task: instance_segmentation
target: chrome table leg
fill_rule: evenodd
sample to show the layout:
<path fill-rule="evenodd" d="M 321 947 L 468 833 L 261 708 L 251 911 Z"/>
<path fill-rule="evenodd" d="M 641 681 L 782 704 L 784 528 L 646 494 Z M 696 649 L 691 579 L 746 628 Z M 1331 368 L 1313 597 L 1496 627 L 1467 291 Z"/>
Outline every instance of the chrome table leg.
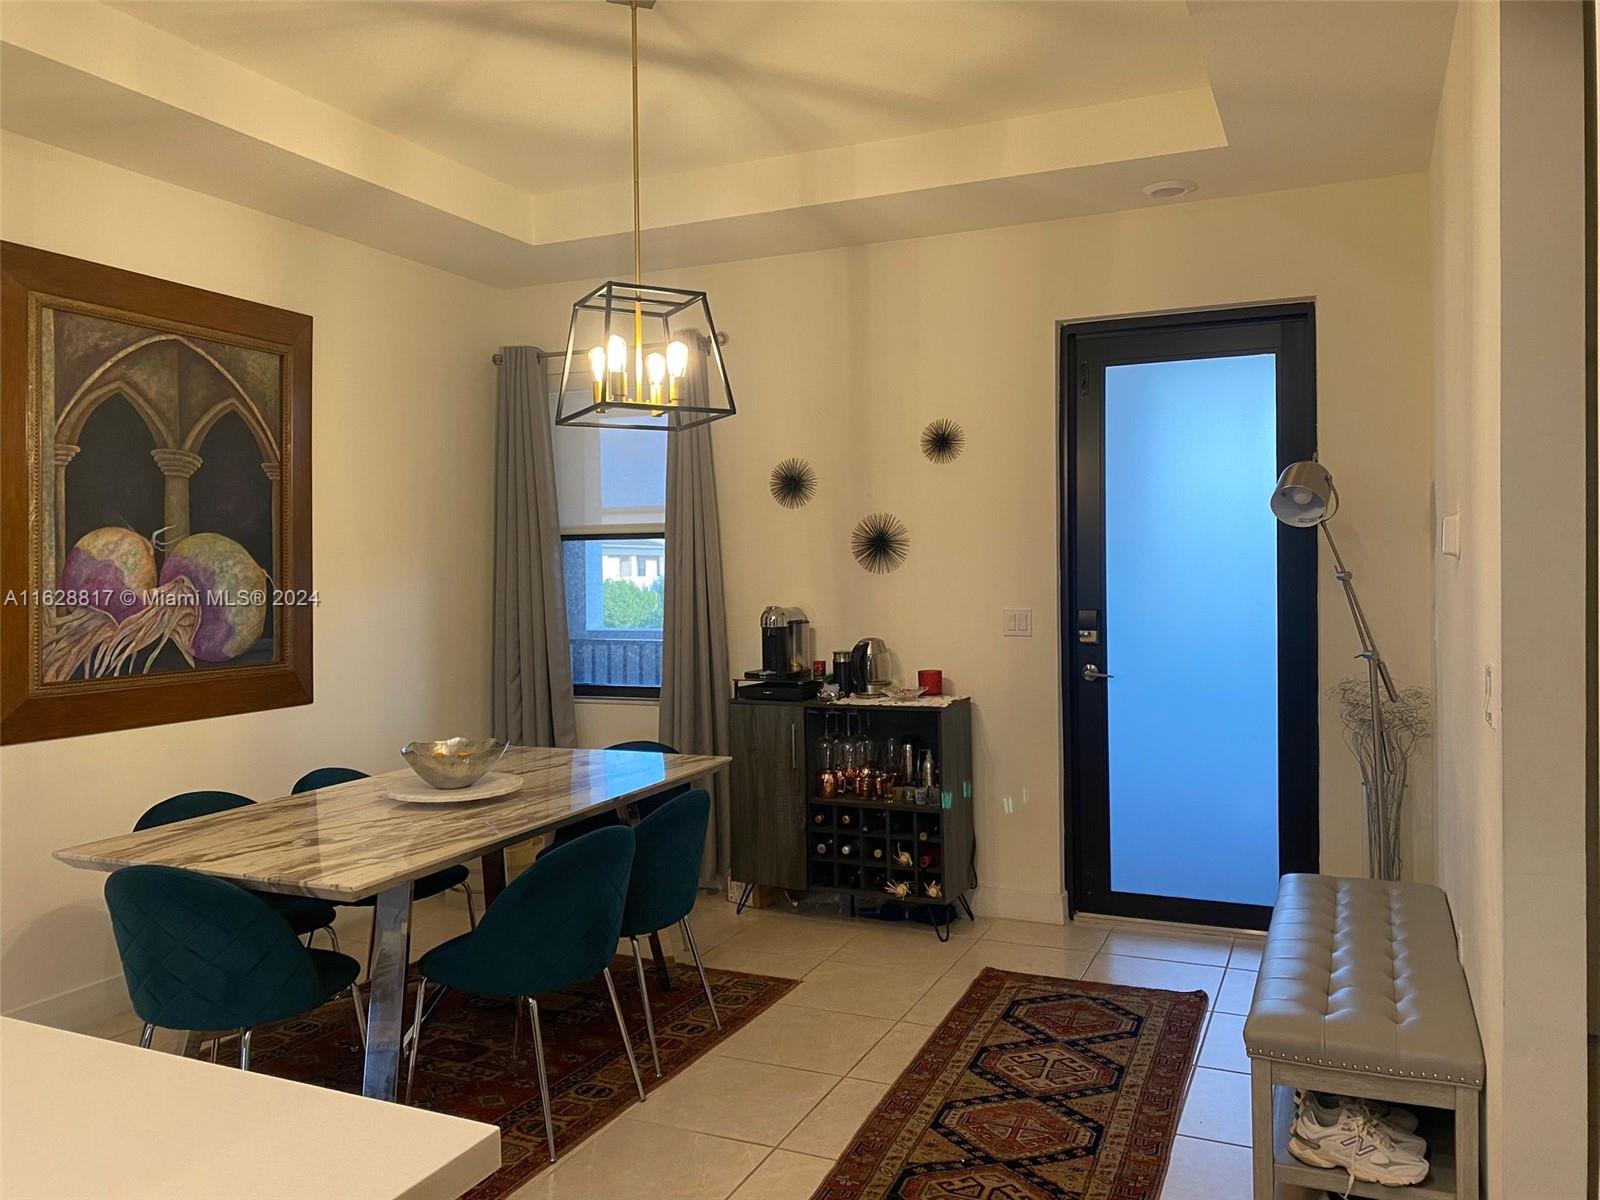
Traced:
<path fill-rule="evenodd" d="M 408 881 L 378 894 L 374 910 L 374 948 L 370 971 L 363 1095 L 388 1100 L 396 1099 L 402 1047 L 402 1030 L 408 958 L 412 884 Z"/>
<path fill-rule="evenodd" d="M 248 1072 L 249 1068 L 251 1037 L 252 1029 L 246 1028 L 241 1031 L 240 1038 L 240 1066 L 241 1070 Z"/>
<path fill-rule="evenodd" d="M 151 1045 L 155 1028 L 152 1023 L 146 1022 L 143 1026 L 140 1038 L 139 1044 L 142 1048 L 149 1049 Z"/>

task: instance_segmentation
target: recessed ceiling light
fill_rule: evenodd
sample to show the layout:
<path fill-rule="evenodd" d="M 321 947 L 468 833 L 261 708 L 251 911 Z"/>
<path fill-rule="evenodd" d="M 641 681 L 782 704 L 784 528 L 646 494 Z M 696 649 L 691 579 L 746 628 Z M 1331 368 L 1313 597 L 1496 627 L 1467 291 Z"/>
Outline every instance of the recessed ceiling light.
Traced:
<path fill-rule="evenodd" d="M 1141 188 L 1142 193 L 1148 197 L 1160 199 L 1176 198 L 1195 192 L 1198 185 L 1192 181 L 1179 179 L 1153 181 Z"/>

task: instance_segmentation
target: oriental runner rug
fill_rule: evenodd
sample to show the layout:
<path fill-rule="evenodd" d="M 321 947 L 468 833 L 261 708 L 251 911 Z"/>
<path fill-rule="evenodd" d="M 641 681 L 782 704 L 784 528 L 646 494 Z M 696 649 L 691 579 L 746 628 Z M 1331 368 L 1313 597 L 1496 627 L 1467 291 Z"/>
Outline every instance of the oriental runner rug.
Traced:
<path fill-rule="evenodd" d="M 860 1129 L 812 1200 L 1157 1200 L 1165 1174 L 1206 1014 L 1207 996 L 1021 974 L 988 968 L 978 977 Z"/>
<path fill-rule="evenodd" d="M 550 1164 L 526 1007 L 518 1031 L 511 1001 L 449 992 L 425 1020 L 412 1103 L 431 1110 L 499 1125 L 502 1168 L 466 1194 L 463 1200 L 503 1200 Z M 558 1153 L 565 1158 L 589 1135 L 638 1099 L 603 979 L 596 979 L 571 990 L 538 996 Z M 663 992 L 653 965 L 647 968 L 662 1071 L 660 1080 L 654 1074 L 631 957 L 615 959 L 611 968 L 647 1092 L 658 1087 L 770 1007 L 798 982 L 706 967 L 723 1028 L 716 1029 L 693 965 L 672 962 L 673 991 Z M 257 1028 L 252 1033 L 250 1070 L 360 1094 L 363 1063 L 350 998 L 345 995 L 300 1018 Z M 191 1035 L 187 1055 L 210 1057 L 199 1035 Z M 220 1060 L 237 1064 L 236 1042 L 224 1042 Z M 409 1029 L 416 976 L 405 1009 Z"/>

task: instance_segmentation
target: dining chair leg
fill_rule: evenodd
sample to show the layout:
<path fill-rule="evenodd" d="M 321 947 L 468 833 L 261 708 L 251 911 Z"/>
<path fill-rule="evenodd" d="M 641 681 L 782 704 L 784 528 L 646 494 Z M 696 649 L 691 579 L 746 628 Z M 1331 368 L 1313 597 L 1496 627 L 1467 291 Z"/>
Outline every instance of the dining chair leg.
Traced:
<path fill-rule="evenodd" d="M 420 1033 L 425 1014 L 425 998 L 427 987 L 427 980 L 419 980 L 416 1002 L 407 1072 L 405 1099 L 406 1104 L 411 1104 L 415 1070 L 420 1042 Z"/>
<path fill-rule="evenodd" d="M 513 1001 L 513 1058 L 520 1059 L 521 1055 L 520 1047 L 521 1027 L 521 1022 L 523 1018 L 523 1003 L 526 997 L 516 997 Z"/>
<path fill-rule="evenodd" d="M 631 945 L 651 1052 L 656 1076 L 660 1078 L 662 1073 L 650 999 L 640 945 L 637 936 L 630 936 L 629 940 Z"/>
<path fill-rule="evenodd" d="M 341 949 L 338 937 L 332 924 L 323 927 L 323 931 L 327 934 L 333 952 L 340 953 Z"/>
<path fill-rule="evenodd" d="M 212 1037 L 210 1042 L 211 1060 L 214 1064 L 219 1062 L 219 1051 L 221 1039 L 220 1035 Z"/>
<path fill-rule="evenodd" d="M 686 916 L 679 923 L 685 941 L 689 949 L 699 975 L 713 1018 L 715 1026 L 718 1030 L 722 1028 L 719 1015 L 688 919 Z"/>
<path fill-rule="evenodd" d="M 155 1028 L 153 1023 L 145 1022 L 143 1027 L 140 1038 L 139 1044 L 142 1048 L 149 1049 L 151 1045 Z"/>
<path fill-rule="evenodd" d="M 252 1029 L 246 1028 L 241 1031 L 240 1038 L 240 1069 L 249 1072 L 251 1037 Z"/>
<path fill-rule="evenodd" d="M 528 997 L 527 1001 L 530 1020 L 532 1026 L 536 1064 L 550 1163 L 556 1162 L 556 1149 L 551 1102 L 542 1042 L 542 1035 L 536 998 Z M 517 1024 L 520 1030 L 520 1013 Z"/>
<path fill-rule="evenodd" d="M 470 882 L 464 882 L 457 886 L 463 892 L 466 902 L 469 919 L 469 928 L 475 931 L 477 924 L 477 918 L 474 892 Z"/>
<path fill-rule="evenodd" d="M 631 1040 L 621 1008 L 611 971 L 608 966 L 603 973 L 619 1028 L 627 1058 L 635 1081 L 640 1100 L 644 1101 L 646 1096 L 636 1059 L 631 1044 Z"/>
<path fill-rule="evenodd" d="M 365 1014 L 358 986 L 353 983 L 348 990 L 352 1001 L 355 1017 L 358 1039 L 361 1046 L 365 1048 L 367 1038 L 366 1033 Z"/>

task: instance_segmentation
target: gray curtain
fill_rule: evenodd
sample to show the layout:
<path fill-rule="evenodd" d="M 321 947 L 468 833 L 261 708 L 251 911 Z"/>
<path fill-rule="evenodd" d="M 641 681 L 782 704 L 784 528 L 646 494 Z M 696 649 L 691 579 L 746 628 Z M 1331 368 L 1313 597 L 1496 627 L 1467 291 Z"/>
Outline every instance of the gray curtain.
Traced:
<path fill-rule="evenodd" d="M 728 695 L 730 686 L 719 528 L 710 426 L 704 425 L 667 435 L 663 663 L 659 721 L 659 739 L 683 753 L 727 755 L 730 746 Z M 727 773 L 721 771 L 706 782 L 713 798 L 701 873 L 702 887 L 719 887 L 725 880 L 730 861 Z M 706 365 L 704 348 L 692 353 L 686 377 L 689 403 L 704 403 Z"/>
<path fill-rule="evenodd" d="M 498 371 L 492 657 L 492 735 L 521 745 L 572 746 L 577 741 L 553 461 L 551 419 L 544 366 L 538 351 L 530 346 L 503 347 Z"/>

